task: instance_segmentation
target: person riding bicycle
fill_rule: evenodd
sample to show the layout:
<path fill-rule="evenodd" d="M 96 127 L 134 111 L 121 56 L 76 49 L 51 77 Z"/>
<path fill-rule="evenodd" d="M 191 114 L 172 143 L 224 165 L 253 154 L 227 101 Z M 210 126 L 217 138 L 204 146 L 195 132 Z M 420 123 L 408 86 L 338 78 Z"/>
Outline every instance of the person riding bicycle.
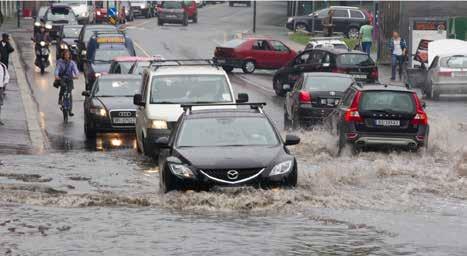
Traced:
<path fill-rule="evenodd" d="M 76 64 L 71 58 L 71 53 L 67 50 L 63 50 L 61 58 L 57 62 L 55 72 L 55 78 L 54 87 L 60 87 L 58 104 L 61 105 L 62 103 L 64 93 L 67 88 L 71 96 L 71 93 L 74 88 L 73 83 L 73 79 L 78 79 L 79 72 Z M 72 98 L 70 95 L 70 106 L 69 115 L 71 116 L 75 115 L 72 112 Z"/>

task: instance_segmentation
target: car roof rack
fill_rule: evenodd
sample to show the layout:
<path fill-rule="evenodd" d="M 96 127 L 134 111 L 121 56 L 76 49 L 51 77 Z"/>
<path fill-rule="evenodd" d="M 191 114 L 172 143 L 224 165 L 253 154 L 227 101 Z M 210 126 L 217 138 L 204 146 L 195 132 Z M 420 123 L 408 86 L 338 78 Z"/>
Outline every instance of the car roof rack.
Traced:
<path fill-rule="evenodd" d="M 195 107 L 205 107 L 224 106 L 250 106 L 250 108 L 256 110 L 261 113 L 263 113 L 262 109 L 266 104 L 266 102 L 260 102 L 250 103 L 246 102 L 248 103 L 214 103 L 208 104 L 210 103 L 204 104 L 181 104 L 181 108 L 182 107 L 184 112 L 188 114 L 192 112 L 192 108 Z"/>
<path fill-rule="evenodd" d="M 150 61 L 150 66 L 154 71 L 158 69 L 159 67 L 164 66 L 211 66 L 215 67 L 219 69 L 219 65 L 215 59 L 156 59 Z"/>
<path fill-rule="evenodd" d="M 98 36 L 102 34 L 116 35 L 120 35 L 125 36 L 125 33 L 122 31 L 116 31 L 112 29 L 108 29 L 110 30 L 105 30 L 93 31 L 93 34 L 96 36 Z"/>

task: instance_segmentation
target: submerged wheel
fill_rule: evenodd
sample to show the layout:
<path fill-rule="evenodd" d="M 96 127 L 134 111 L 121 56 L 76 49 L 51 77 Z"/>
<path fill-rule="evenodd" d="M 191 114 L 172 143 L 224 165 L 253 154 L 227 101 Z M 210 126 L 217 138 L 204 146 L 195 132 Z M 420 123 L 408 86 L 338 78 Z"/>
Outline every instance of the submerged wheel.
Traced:
<path fill-rule="evenodd" d="M 297 170 L 296 165 L 295 167 L 283 182 L 283 185 L 286 187 L 296 187 L 297 183 L 297 179 L 298 175 L 297 174 Z"/>
<path fill-rule="evenodd" d="M 161 190 L 164 194 L 165 193 L 176 190 L 181 190 L 181 185 L 177 178 L 178 177 L 175 177 L 167 167 L 166 169 L 162 171 L 162 173 L 160 183 Z"/>

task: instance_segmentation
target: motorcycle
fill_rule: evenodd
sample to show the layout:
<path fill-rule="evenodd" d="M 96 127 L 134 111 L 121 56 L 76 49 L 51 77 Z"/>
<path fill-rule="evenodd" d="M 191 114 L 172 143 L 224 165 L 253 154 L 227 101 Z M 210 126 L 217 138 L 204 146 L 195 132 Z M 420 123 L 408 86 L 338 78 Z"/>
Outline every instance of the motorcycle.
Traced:
<path fill-rule="evenodd" d="M 44 41 L 39 41 L 41 42 L 36 42 L 35 53 L 36 53 L 36 57 L 35 64 L 40 70 L 41 74 L 44 74 L 45 70 L 48 66 L 50 66 L 49 56 L 50 52 L 48 43 Z"/>

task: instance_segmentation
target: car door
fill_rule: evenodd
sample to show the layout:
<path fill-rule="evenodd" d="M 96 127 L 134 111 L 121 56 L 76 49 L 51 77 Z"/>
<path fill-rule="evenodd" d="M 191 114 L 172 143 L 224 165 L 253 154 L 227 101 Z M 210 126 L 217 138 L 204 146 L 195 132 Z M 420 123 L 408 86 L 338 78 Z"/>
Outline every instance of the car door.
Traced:
<path fill-rule="evenodd" d="M 349 11 L 346 9 L 335 9 L 334 11 L 333 20 L 334 28 L 334 32 L 339 32 L 346 33 L 347 31 L 348 24 L 349 20 Z"/>
<path fill-rule="evenodd" d="M 293 119 L 295 117 L 297 109 L 298 109 L 298 104 L 299 94 L 303 84 L 304 78 L 303 73 L 293 86 L 292 90 L 287 93 L 286 102 L 286 110 L 288 114 L 289 117 Z"/>
<path fill-rule="evenodd" d="M 254 40 L 253 44 L 252 45 L 250 54 L 253 59 L 255 60 L 257 68 L 272 68 L 274 64 L 275 60 L 275 53 L 271 48 L 267 40 Z"/>
<path fill-rule="evenodd" d="M 275 58 L 273 58 L 273 64 L 272 68 L 280 68 L 290 62 L 290 61 L 293 57 L 292 51 L 284 44 L 282 42 L 275 40 L 270 40 L 269 43 L 271 48 L 274 52 L 275 54 Z"/>

